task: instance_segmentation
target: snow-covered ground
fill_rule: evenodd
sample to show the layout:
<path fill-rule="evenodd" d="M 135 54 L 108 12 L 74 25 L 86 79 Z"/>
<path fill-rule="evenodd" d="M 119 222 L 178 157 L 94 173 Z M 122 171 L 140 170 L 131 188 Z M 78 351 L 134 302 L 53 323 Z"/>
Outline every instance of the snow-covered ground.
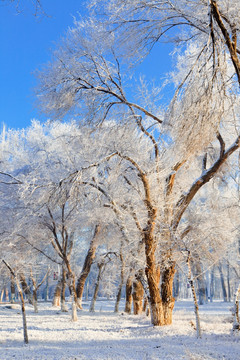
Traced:
<path fill-rule="evenodd" d="M 80 319 L 75 323 L 71 321 L 70 313 L 62 313 L 57 309 L 52 307 L 50 303 L 40 303 L 38 314 L 34 314 L 32 306 L 27 305 L 27 316 L 29 345 L 23 345 L 22 318 L 20 309 L 8 309 L 4 304 L 0 304 L 0 360 L 20 359 L 25 360 L 78 360 L 82 359 L 93 360 L 127 360 L 131 359 L 142 360 L 158 359 L 175 360 L 185 359 L 194 360 L 240 360 L 240 336 L 231 336 L 230 309 L 231 304 L 216 302 L 199 307 L 203 334 L 202 339 L 196 339 L 196 333 L 192 323 L 195 321 L 192 302 L 180 301 L 176 303 L 174 313 L 172 326 L 152 328 L 149 318 L 144 315 L 140 316 L 127 315 L 122 312 L 118 314 L 113 313 L 114 301 L 97 301 L 96 312 L 92 314 L 87 311 L 87 304 L 85 304 L 86 309 L 78 313 Z"/>

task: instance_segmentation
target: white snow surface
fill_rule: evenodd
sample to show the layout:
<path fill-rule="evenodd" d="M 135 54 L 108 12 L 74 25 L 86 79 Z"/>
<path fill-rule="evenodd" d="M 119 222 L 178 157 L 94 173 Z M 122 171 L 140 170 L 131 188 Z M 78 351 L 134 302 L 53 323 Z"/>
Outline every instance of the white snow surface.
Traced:
<path fill-rule="evenodd" d="M 114 301 L 99 300 L 96 305 L 96 313 L 89 313 L 88 308 L 89 304 L 84 302 L 84 310 L 78 312 L 78 322 L 72 322 L 70 308 L 68 313 L 61 313 L 59 309 L 52 307 L 50 303 L 39 303 L 39 313 L 35 314 L 32 306 L 27 305 L 27 317 L 29 344 L 23 345 L 22 318 L 19 305 L 13 309 L 6 308 L 6 304 L 0 304 L 0 360 L 77 360 L 127 360 L 131 359 L 142 360 L 151 360 L 155 359 L 178 360 L 186 359 L 191 360 L 240 360 L 240 335 L 231 335 L 231 315 L 230 308 L 233 304 L 218 302 L 209 303 L 200 307 L 200 317 L 203 335 L 201 339 L 197 339 L 194 327 L 195 319 L 192 301 L 176 301 L 173 317 L 173 325 L 161 327 L 153 327 L 148 317 L 144 314 L 140 316 L 128 315 L 121 311 L 117 314 L 113 313 Z M 123 309 L 124 304 L 122 302 L 119 310 Z"/>

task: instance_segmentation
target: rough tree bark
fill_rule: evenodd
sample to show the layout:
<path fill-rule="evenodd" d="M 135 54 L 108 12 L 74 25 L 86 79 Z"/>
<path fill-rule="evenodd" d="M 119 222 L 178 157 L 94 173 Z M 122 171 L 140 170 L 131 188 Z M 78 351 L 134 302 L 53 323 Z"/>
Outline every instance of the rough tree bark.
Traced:
<path fill-rule="evenodd" d="M 161 292 L 162 302 L 164 325 L 168 325 L 172 323 L 172 313 L 174 306 L 175 300 L 173 296 L 173 283 L 175 272 L 175 263 L 174 263 L 169 266 L 163 270 L 162 275 Z"/>
<path fill-rule="evenodd" d="M 135 280 L 133 283 L 133 292 L 132 290 L 133 305 L 134 315 L 138 315 L 142 313 L 143 309 L 143 305 L 144 291 L 143 287 L 140 281 L 139 280 Z"/>

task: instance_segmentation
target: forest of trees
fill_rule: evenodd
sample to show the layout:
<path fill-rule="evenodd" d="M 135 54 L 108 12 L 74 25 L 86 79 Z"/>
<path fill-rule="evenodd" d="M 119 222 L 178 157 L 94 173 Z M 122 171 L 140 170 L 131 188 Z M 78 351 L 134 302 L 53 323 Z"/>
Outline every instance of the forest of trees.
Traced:
<path fill-rule="evenodd" d="M 235 301 L 235 329 L 239 328 L 238 306 L 239 286 L 239 256 L 240 174 L 239 170 L 240 122 L 239 90 L 240 80 L 240 4 L 238 0 L 155 1 L 123 0 L 95 1 L 88 1 L 89 16 L 76 21 L 53 53 L 53 60 L 37 73 L 38 85 L 36 90 L 37 106 L 52 119 L 45 123 L 33 121 L 31 126 L 23 130 L 3 129 L 1 136 L 0 206 L 1 218 L 1 299 L 16 301 L 15 285 L 34 306 L 36 313 L 38 297 L 49 299 L 66 311 L 65 296 L 71 294 L 72 304 L 72 319 L 76 320 L 82 305 L 82 296 L 90 294 L 92 301 L 90 310 L 94 312 L 94 304 L 98 293 L 116 298 L 115 311 L 118 311 L 120 298 L 125 297 L 125 312 L 139 314 L 149 307 L 152 325 L 159 326 L 171 324 L 175 299 L 190 297 L 190 291 L 197 294 L 199 304 L 221 298 L 225 301 Z M 138 78 L 135 72 L 136 66 L 151 54 L 152 48 L 161 41 L 173 43 L 174 49 L 172 57 L 173 68 L 166 81 L 158 86 L 152 84 L 152 79 Z"/>

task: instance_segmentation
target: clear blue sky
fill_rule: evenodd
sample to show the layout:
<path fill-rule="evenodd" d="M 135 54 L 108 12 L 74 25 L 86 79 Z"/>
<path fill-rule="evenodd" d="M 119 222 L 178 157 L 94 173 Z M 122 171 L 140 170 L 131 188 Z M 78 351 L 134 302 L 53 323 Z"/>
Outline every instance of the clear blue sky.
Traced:
<path fill-rule="evenodd" d="M 0 59 L 0 124 L 5 123 L 8 128 L 21 128 L 30 125 L 31 119 L 36 118 L 42 121 L 46 120 L 34 107 L 34 94 L 33 89 L 36 84 L 33 72 L 51 59 L 51 51 L 60 38 L 73 23 L 73 16 L 77 16 L 77 12 L 84 16 L 84 1 L 78 0 L 42 0 L 43 7 L 48 16 L 33 17 L 34 9 L 31 0 L 21 0 L 20 3 L 20 13 L 18 13 L 14 5 L 10 4 L 6 5 L 0 4 L 0 42 L 1 46 Z M 141 66 L 140 71 L 157 78 L 164 72 L 170 70 L 170 61 L 167 54 L 170 50 L 169 45 L 163 45 L 155 49 L 151 57 Z"/>

